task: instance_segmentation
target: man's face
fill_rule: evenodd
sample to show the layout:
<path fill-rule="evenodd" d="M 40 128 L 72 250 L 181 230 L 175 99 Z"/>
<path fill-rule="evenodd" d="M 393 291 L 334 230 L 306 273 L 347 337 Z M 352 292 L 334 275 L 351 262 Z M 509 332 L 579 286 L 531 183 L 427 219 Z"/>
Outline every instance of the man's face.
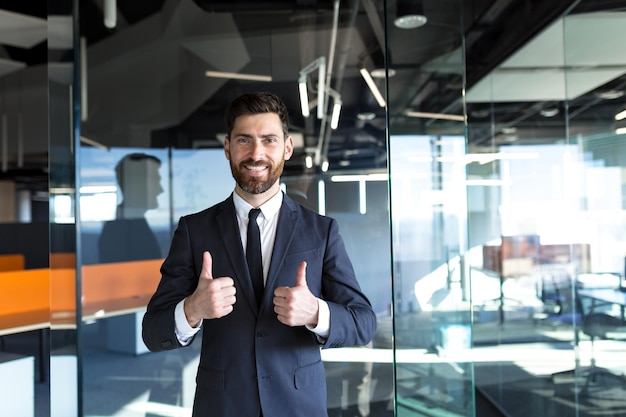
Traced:
<path fill-rule="evenodd" d="M 260 194 L 278 187 L 278 180 L 282 174 L 285 161 L 291 157 L 293 150 L 293 139 L 289 136 L 285 139 L 280 120 L 276 113 L 263 113 L 262 114 L 248 115 L 238 117 L 230 136 L 225 139 L 224 146 L 225 154 L 230 163 L 232 175 L 240 189 L 249 194 Z"/>

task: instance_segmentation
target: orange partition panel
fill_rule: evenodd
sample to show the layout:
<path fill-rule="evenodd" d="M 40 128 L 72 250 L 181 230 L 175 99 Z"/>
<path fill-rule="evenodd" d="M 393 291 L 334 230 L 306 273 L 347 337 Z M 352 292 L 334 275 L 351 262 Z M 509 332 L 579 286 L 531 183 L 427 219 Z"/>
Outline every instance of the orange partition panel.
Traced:
<path fill-rule="evenodd" d="M 160 267 L 163 261 L 162 259 L 150 260 L 88 265 L 82 267 L 82 298 L 83 304 L 90 304 L 105 301 L 123 299 L 141 296 L 150 295 L 155 291 L 160 279 Z"/>
<path fill-rule="evenodd" d="M 18 271 L 4 272 L 0 272 L 0 315 L 7 315 L 32 311 L 37 310 L 50 310 L 50 276 L 49 269 L 45 269 L 33 269 Z"/>
<path fill-rule="evenodd" d="M 66 311 L 75 311 L 76 299 L 76 275 L 74 269 L 64 268 L 62 269 L 54 269 L 50 270 L 50 275 L 51 283 L 50 287 L 51 309 L 53 312 Z"/>
<path fill-rule="evenodd" d="M 25 259 L 24 255 L 20 254 L 4 254 L 0 256 L 0 271 L 10 271 L 25 270 Z"/>
<path fill-rule="evenodd" d="M 48 321 L 71 324 L 75 318 L 76 288 L 76 274 L 73 268 L 50 269 L 46 268 L 4 272 L 0 272 L 0 334 L 9 332 L 13 329 L 23 329 L 33 325 L 41 325 Z M 108 312 L 113 313 L 117 310 L 145 306 L 160 281 L 160 266 L 164 260 L 136 261 L 82 266 L 82 305 L 107 306 Z M 119 301 L 133 299 L 132 303 Z"/>
<path fill-rule="evenodd" d="M 6 272 L 0 272 L 0 335 L 39 329 L 49 326 L 50 316 L 50 310 L 49 269 L 34 269 Z"/>
<path fill-rule="evenodd" d="M 75 268 L 76 259 L 76 255 L 73 253 L 50 253 L 50 267 L 53 269 L 71 269 Z"/>

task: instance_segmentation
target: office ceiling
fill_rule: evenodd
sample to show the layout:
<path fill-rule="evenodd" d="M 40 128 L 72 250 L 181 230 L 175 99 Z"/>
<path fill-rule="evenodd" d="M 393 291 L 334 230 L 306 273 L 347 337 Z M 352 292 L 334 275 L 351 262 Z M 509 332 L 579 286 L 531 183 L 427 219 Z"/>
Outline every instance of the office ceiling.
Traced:
<path fill-rule="evenodd" d="M 105 27 L 102 0 L 81 0 L 80 5 L 80 30 L 87 46 L 88 86 L 82 135 L 107 146 L 160 147 L 169 145 L 181 148 L 221 146 L 223 112 L 228 101 L 241 92 L 256 89 L 270 90 L 282 95 L 291 110 L 293 132 L 298 136 L 299 156 L 317 150 L 328 156 L 332 169 L 373 169 L 386 167 L 385 136 L 388 116 L 389 133 L 468 134 L 471 150 L 479 151 L 510 143 L 528 144 L 561 142 L 569 135 L 606 132 L 614 114 L 626 106 L 623 95 L 626 90 L 626 59 L 619 44 L 626 34 L 626 0 L 423 0 L 427 25 L 407 31 L 384 23 L 395 16 L 396 0 L 368 0 L 276 0 L 272 1 L 200 0 L 118 0 L 116 28 Z M 0 13 L 0 77 L 49 62 L 51 56 L 60 63 L 71 61 L 71 1 L 46 3 L 3 0 Z M 297 84 L 299 72 L 321 55 L 332 65 L 330 84 L 340 95 L 343 104 L 339 128 L 331 132 L 315 117 L 301 117 Z M 383 67 L 385 47 L 388 67 L 396 72 L 387 85 L 388 114 L 375 101 L 358 70 L 362 63 L 371 70 Z M 205 70 L 223 71 L 271 76 L 271 83 L 206 77 Z M 429 117 L 408 117 L 406 111 L 468 116 L 467 133 L 463 122 Z M 371 113 L 371 120 L 362 120 L 364 113 Z M 461 100 L 465 84 L 467 103 Z M 379 87 L 385 91 L 384 81 L 378 80 Z M 570 129 L 565 129 L 567 113 Z"/>

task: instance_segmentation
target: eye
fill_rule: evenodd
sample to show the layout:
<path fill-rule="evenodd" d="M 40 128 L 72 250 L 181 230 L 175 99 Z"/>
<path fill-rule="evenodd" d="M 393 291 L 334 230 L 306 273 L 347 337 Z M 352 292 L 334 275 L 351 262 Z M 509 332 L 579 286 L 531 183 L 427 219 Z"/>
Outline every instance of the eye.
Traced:
<path fill-rule="evenodd" d="M 246 144 L 250 142 L 250 140 L 249 138 L 244 136 L 241 136 L 237 138 L 237 143 L 240 144 Z"/>

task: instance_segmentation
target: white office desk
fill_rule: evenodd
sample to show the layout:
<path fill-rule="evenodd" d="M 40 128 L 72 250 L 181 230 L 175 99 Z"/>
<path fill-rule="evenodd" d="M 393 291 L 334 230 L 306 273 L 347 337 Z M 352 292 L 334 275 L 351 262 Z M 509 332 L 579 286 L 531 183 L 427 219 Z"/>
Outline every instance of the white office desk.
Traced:
<path fill-rule="evenodd" d="M 588 289 L 582 289 L 578 290 L 579 297 L 585 297 L 590 299 L 592 303 L 590 307 L 591 311 L 600 306 L 607 305 L 616 305 L 620 307 L 621 311 L 621 319 L 625 320 L 626 296 L 626 292 L 617 289 L 603 288 L 594 289 L 590 288 Z"/>

